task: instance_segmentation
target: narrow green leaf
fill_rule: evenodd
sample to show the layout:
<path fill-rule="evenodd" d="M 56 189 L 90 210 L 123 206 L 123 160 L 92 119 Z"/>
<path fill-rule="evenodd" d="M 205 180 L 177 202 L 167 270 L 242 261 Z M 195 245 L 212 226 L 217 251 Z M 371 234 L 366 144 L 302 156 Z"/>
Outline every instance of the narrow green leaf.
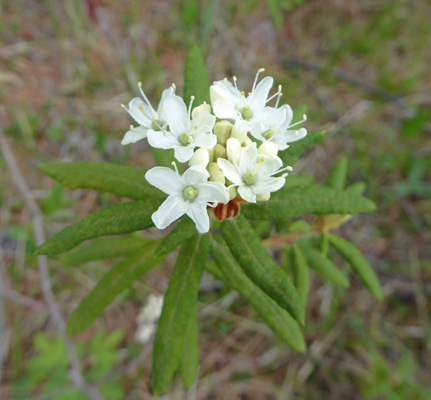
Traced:
<path fill-rule="evenodd" d="M 309 272 L 305 256 L 299 246 L 292 246 L 292 263 L 294 279 L 295 287 L 297 288 L 299 296 L 304 307 L 305 308 L 307 304 L 310 286 L 310 281 Z"/>
<path fill-rule="evenodd" d="M 210 103 L 209 91 L 210 85 L 202 54 L 199 48 L 195 44 L 189 52 L 186 61 L 184 80 L 184 100 L 187 105 L 190 101 L 191 96 L 195 96 L 194 105 L 198 106 L 204 102 Z"/>
<path fill-rule="evenodd" d="M 327 186 L 337 190 L 341 190 L 344 188 L 347 176 L 348 168 L 348 162 L 346 157 L 342 157 L 338 162 L 333 168 L 330 175 Z"/>
<path fill-rule="evenodd" d="M 309 147 L 313 144 L 319 142 L 324 137 L 325 131 L 309 131 L 306 137 L 290 144 L 289 148 L 279 153 L 278 155 L 282 160 L 284 165 L 288 165 L 292 166 L 295 165 L 302 153 Z"/>
<path fill-rule="evenodd" d="M 368 212 L 375 210 L 375 206 L 373 202 L 367 198 L 351 195 L 347 193 L 329 188 L 316 186 L 297 187 L 292 188 L 282 197 L 277 197 L 268 201 L 254 204 L 243 204 L 241 207 L 241 213 L 248 218 L 253 219 L 267 219 L 280 220 L 298 217 L 303 215 L 310 214 L 326 215 L 327 214 L 352 214 Z"/>
<path fill-rule="evenodd" d="M 329 243 L 328 236 L 327 232 L 322 232 L 320 235 L 320 249 L 322 256 L 327 257 L 329 248 Z"/>
<path fill-rule="evenodd" d="M 151 219 L 152 212 L 155 212 L 160 204 L 160 200 L 156 199 L 148 199 L 145 201 L 141 201 L 119 204 L 107 207 L 91 214 L 77 223 L 66 228 L 56 234 L 43 244 L 36 249 L 36 254 L 54 255 L 59 254 L 72 249 L 84 241 L 102 236 L 122 234 L 145 229 L 154 225 Z"/>
<path fill-rule="evenodd" d="M 60 258 L 60 261 L 66 264 L 76 265 L 80 265 L 91 261 L 103 259 L 113 258 L 129 254 L 134 251 L 141 248 L 150 241 L 133 235 L 128 237 L 119 237 L 95 240 L 91 243 L 79 247 L 72 250 Z"/>
<path fill-rule="evenodd" d="M 222 235 L 238 263 L 250 279 L 283 308 L 287 310 L 298 322 L 304 323 L 304 310 L 301 305 L 297 291 L 289 278 L 274 262 L 271 256 L 269 255 L 262 242 L 246 219 L 241 214 L 233 220 L 224 220 L 221 225 L 221 229 Z"/>
<path fill-rule="evenodd" d="M 351 185 L 347 187 L 344 191 L 349 194 L 357 196 L 361 196 L 364 194 L 366 187 L 366 183 L 364 182 L 358 182 L 356 183 Z"/>
<path fill-rule="evenodd" d="M 308 265 L 317 273 L 323 278 L 343 288 L 349 287 L 349 282 L 346 276 L 337 267 L 333 262 L 326 258 L 322 256 L 320 252 L 311 247 L 300 244 L 302 250 L 307 260 Z"/>
<path fill-rule="evenodd" d="M 145 172 L 132 168 L 111 163 L 89 162 L 80 162 L 60 163 L 47 163 L 39 165 L 39 169 L 51 177 L 68 187 L 73 189 L 78 188 L 92 189 L 105 192 L 109 192 L 119 196 L 126 197 L 137 200 L 143 200 L 149 197 L 158 198 L 163 198 L 164 194 L 149 184 L 145 178 Z"/>
<path fill-rule="evenodd" d="M 191 219 L 186 216 L 184 216 L 179 224 L 168 234 L 163 238 L 155 252 L 154 256 L 157 257 L 168 254 L 177 248 L 178 246 L 198 233 L 194 223 Z"/>
<path fill-rule="evenodd" d="M 330 243 L 339 253 L 352 267 L 355 272 L 356 272 L 373 295 L 380 301 L 383 297 L 382 289 L 377 276 L 368 261 L 359 250 L 350 242 L 336 235 L 330 235 L 329 237 Z"/>
<path fill-rule="evenodd" d="M 184 385 L 186 389 L 189 389 L 194 383 L 199 362 L 198 334 L 197 315 L 197 302 L 195 302 L 189 320 L 186 332 L 184 339 L 184 343 L 180 361 L 179 372 Z"/>
<path fill-rule="evenodd" d="M 146 245 L 144 249 L 137 254 L 136 253 L 116 264 L 102 278 L 85 298 L 81 302 L 71 315 L 67 325 L 67 335 L 74 335 L 79 333 L 88 328 L 112 301 L 124 290 L 130 287 L 135 281 L 139 279 L 159 263 L 161 259 L 154 259 L 152 255 L 157 242 L 153 242 Z"/>
<path fill-rule="evenodd" d="M 153 381 L 152 388 L 155 395 L 160 394 L 168 385 L 179 366 L 184 344 L 184 339 L 189 321 L 197 300 L 199 285 L 209 250 L 210 240 L 209 234 L 195 236 L 184 243 L 181 247 L 177 261 L 169 282 L 169 286 L 165 296 L 162 311 L 154 341 L 153 362 Z"/>
<path fill-rule="evenodd" d="M 308 186 L 313 184 L 314 182 L 314 178 L 310 176 L 288 176 L 286 179 L 285 185 L 279 190 L 275 192 L 272 194 L 272 198 L 285 197 L 288 192 L 294 187 L 303 186 Z"/>
<path fill-rule="evenodd" d="M 238 265 L 229 249 L 223 239 L 219 236 L 214 236 L 211 250 L 211 254 L 220 270 L 214 273 L 229 286 L 238 291 L 265 321 L 270 328 L 288 345 L 297 352 L 305 352 L 306 346 L 302 332 L 299 326 L 287 311 L 282 308 L 264 292 L 251 280 L 247 276 L 242 268 Z M 217 267 L 211 266 L 210 270 L 215 270 Z"/>

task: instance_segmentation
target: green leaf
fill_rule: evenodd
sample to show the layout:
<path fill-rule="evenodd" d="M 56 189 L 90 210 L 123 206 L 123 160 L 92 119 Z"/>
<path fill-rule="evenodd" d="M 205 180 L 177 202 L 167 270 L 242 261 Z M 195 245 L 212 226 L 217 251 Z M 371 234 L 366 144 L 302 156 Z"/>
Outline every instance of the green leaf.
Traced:
<path fill-rule="evenodd" d="M 127 237 L 117 237 L 113 238 L 96 240 L 91 243 L 79 247 L 72 250 L 60 258 L 60 261 L 66 264 L 76 265 L 80 265 L 91 261 L 118 257 L 126 255 L 139 249 L 143 246 L 148 243 L 148 240 L 134 236 Z"/>
<path fill-rule="evenodd" d="M 140 278 L 159 263 L 161 259 L 154 259 L 152 255 L 157 242 L 153 242 L 146 245 L 144 249 L 139 254 L 135 254 L 114 265 L 102 278 L 85 298 L 81 302 L 71 315 L 67 325 L 67 335 L 74 335 L 88 328 L 103 311 L 115 298 L 119 294 L 124 290 L 130 287 L 134 282 Z"/>
<path fill-rule="evenodd" d="M 314 182 L 314 178 L 310 176 L 291 176 L 289 175 L 286 179 L 286 181 L 283 187 L 277 191 L 272 194 L 272 198 L 283 197 L 294 187 L 303 186 L 308 186 L 313 184 Z"/>
<path fill-rule="evenodd" d="M 294 278 L 295 287 L 297 288 L 299 296 L 304 307 L 305 308 L 307 304 L 310 286 L 310 281 L 308 268 L 305 256 L 299 246 L 293 246 L 291 252 L 292 250 L 292 266 Z"/>
<path fill-rule="evenodd" d="M 186 61 L 184 80 L 184 100 L 187 105 L 190 101 L 191 96 L 195 96 L 194 105 L 198 106 L 204 102 L 204 101 L 210 104 L 210 98 L 209 93 L 210 83 L 205 66 L 203 56 L 198 46 L 194 45 L 189 52 Z"/>
<path fill-rule="evenodd" d="M 322 277 L 327 280 L 343 288 L 349 288 L 349 282 L 346 276 L 337 267 L 333 262 L 326 258 L 322 256 L 320 252 L 311 247 L 304 245 L 300 243 L 301 248 L 307 260 L 308 265 L 317 273 Z"/>
<path fill-rule="evenodd" d="M 273 22 L 274 26 L 276 30 L 280 30 L 283 25 L 283 14 L 282 10 L 279 5 L 279 0 L 267 0 L 267 3 L 271 18 Z"/>
<path fill-rule="evenodd" d="M 181 246 L 178 258 L 170 279 L 168 289 L 165 295 L 163 307 L 154 341 L 153 362 L 153 381 L 152 388 L 155 395 L 159 394 L 166 388 L 179 366 L 184 344 L 184 340 L 188 324 L 196 303 L 199 286 L 209 249 L 210 241 L 209 234 L 194 236 Z"/>
<path fill-rule="evenodd" d="M 152 152 L 157 166 L 160 166 L 170 168 L 172 167 L 172 162 L 174 159 L 174 150 L 172 149 L 162 149 L 151 147 Z M 182 166 L 178 163 L 177 167 L 178 166 Z"/>
<path fill-rule="evenodd" d="M 345 192 L 346 193 L 357 196 L 362 196 L 365 191 L 366 187 L 366 183 L 364 182 L 358 182 L 349 186 L 344 190 Z"/>
<path fill-rule="evenodd" d="M 350 242 L 336 235 L 330 235 L 329 237 L 330 243 L 348 263 L 352 266 L 353 270 L 357 273 L 373 295 L 380 301 L 383 297 L 382 289 L 377 276 L 367 260 L 360 251 Z"/>
<path fill-rule="evenodd" d="M 278 155 L 282 160 L 284 165 L 288 165 L 292 166 L 295 165 L 302 153 L 309 147 L 313 144 L 319 142 L 324 137 L 325 131 L 309 131 L 306 137 L 290 144 L 289 148 L 279 153 Z"/>
<path fill-rule="evenodd" d="M 338 190 L 342 190 L 344 188 L 346 181 L 348 169 L 348 163 L 346 157 L 342 157 L 338 163 L 334 166 L 331 172 L 327 185 L 331 188 Z"/>
<path fill-rule="evenodd" d="M 262 242 L 246 219 L 241 214 L 233 220 L 224 220 L 221 225 L 221 229 L 222 235 L 238 263 L 250 279 L 283 308 L 287 310 L 298 322 L 304 323 L 304 310 L 301 305 L 297 291 L 289 278 L 274 262 L 271 256 L 269 255 Z"/>
<path fill-rule="evenodd" d="M 158 198 L 164 198 L 163 193 L 159 191 L 148 183 L 145 178 L 145 172 L 130 167 L 117 165 L 112 163 L 88 162 L 80 162 L 62 163 L 47 163 L 39 165 L 39 169 L 51 177 L 68 187 L 73 189 L 78 188 L 92 189 L 105 192 L 109 192 L 119 196 L 127 197 L 136 200 L 143 200 L 149 197 Z"/>
<path fill-rule="evenodd" d="M 77 223 L 66 228 L 56 234 L 43 244 L 36 249 L 36 254 L 54 255 L 59 254 L 72 249 L 84 241 L 102 236 L 121 234 L 145 229 L 154 225 L 151 219 L 152 212 L 155 212 L 160 204 L 160 200 L 156 199 L 147 199 L 149 200 L 113 205 L 95 212 L 86 217 Z"/>
<path fill-rule="evenodd" d="M 207 269 L 214 271 L 216 276 L 241 294 L 265 321 L 270 328 L 288 345 L 297 352 L 305 352 L 306 346 L 302 332 L 299 326 L 287 311 L 282 308 L 256 285 L 253 281 L 249 279 L 241 267 L 237 264 L 225 242 L 220 236 L 214 236 L 211 251 L 211 255 L 217 263 L 216 267 L 209 263 L 207 264 L 212 266 Z M 218 272 L 216 269 L 218 265 Z"/>
<path fill-rule="evenodd" d="M 372 201 L 363 197 L 351 195 L 342 191 L 335 190 L 330 188 L 317 186 L 295 187 L 288 191 L 284 197 L 277 197 L 268 201 L 254 204 L 243 204 L 241 207 L 241 213 L 248 218 L 253 219 L 267 219 L 280 220 L 299 217 L 303 215 L 310 214 L 326 215 L 327 214 L 351 214 L 369 212 L 375 210 L 375 206 Z"/>
<path fill-rule="evenodd" d="M 194 383 L 199 362 L 198 336 L 197 313 L 197 302 L 195 302 L 189 320 L 186 332 L 184 339 L 184 343 L 180 361 L 179 372 L 184 385 L 186 389 L 189 389 Z"/>
<path fill-rule="evenodd" d="M 195 235 L 198 234 L 196 227 L 193 221 L 185 215 L 181 221 L 170 233 L 166 235 L 160 243 L 155 252 L 154 256 L 157 257 L 168 254 L 177 248 L 181 244 Z"/>

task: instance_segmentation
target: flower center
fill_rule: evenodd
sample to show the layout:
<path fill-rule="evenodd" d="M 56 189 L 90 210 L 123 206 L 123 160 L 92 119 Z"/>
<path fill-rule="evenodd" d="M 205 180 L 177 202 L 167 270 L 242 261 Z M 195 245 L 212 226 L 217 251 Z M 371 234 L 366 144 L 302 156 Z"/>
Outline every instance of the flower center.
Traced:
<path fill-rule="evenodd" d="M 162 123 L 162 122 L 156 119 L 155 118 L 152 122 L 151 127 L 154 131 L 161 131 L 161 128 L 163 124 Z"/>
<path fill-rule="evenodd" d="M 253 113 L 250 107 L 246 106 L 242 108 L 240 114 L 241 112 L 241 117 L 245 120 L 251 120 L 253 117 Z"/>
<path fill-rule="evenodd" d="M 180 144 L 185 146 L 188 145 L 193 142 L 193 134 L 189 132 L 184 132 L 186 133 L 182 133 L 178 138 L 178 140 Z"/>
<path fill-rule="evenodd" d="M 262 133 L 262 136 L 267 140 L 271 139 L 275 134 L 274 130 L 273 129 L 270 129 L 266 130 L 266 131 Z"/>
<path fill-rule="evenodd" d="M 256 183 L 256 175 L 250 171 L 243 176 L 243 183 L 244 181 L 245 185 L 250 186 Z"/>
<path fill-rule="evenodd" d="M 185 199 L 189 200 L 193 200 L 197 196 L 198 192 L 197 191 L 194 187 L 190 186 L 189 186 L 184 189 L 183 194 L 185 198 Z"/>

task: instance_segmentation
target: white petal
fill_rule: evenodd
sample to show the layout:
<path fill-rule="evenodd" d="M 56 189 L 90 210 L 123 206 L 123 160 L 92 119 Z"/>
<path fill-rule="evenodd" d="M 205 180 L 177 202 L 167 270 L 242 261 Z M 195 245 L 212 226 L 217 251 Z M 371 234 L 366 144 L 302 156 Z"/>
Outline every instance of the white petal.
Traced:
<path fill-rule="evenodd" d="M 286 104 L 280 107 L 280 109 L 285 109 L 285 119 L 282 124 L 282 127 L 279 128 L 286 127 L 286 128 L 290 125 L 293 118 L 293 112 L 290 106 Z"/>
<path fill-rule="evenodd" d="M 150 128 L 152 123 L 152 115 L 153 111 L 141 98 L 137 97 L 132 99 L 129 103 L 127 111 L 140 125 Z"/>
<path fill-rule="evenodd" d="M 173 134 L 177 136 L 181 135 L 183 133 L 190 131 L 190 123 L 188 115 L 187 108 L 182 98 L 176 95 L 170 95 L 165 101 L 165 107 L 166 119 L 168 123 L 170 129 Z"/>
<path fill-rule="evenodd" d="M 209 176 L 209 172 L 204 168 L 201 166 L 192 166 L 186 170 L 182 176 L 182 181 L 183 187 L 186 187 L 190 185 L 194 186 L 196 189 L 199 184 L 200 184 L 207 181 Z"/>
<path fill-rule="evenodd" d="M 272 175 L 282 167 L 283 163 L 281 159 L 279 157 L 275 156 L 261 156 L 263 157 L 263 161 L 259 166 L 259 167 L 256 172 L 256 175 L 258 179 L 262 179 L 266 176 L 268 177 Z"/>
<path fill-rule="evenodd" d="M 241 186 L 238 188 L 238 192 L 243 199 L 247 201 L 252 203 L 256 203 L 256 196 L 252 189 L 250 187 L 246 186 Z"/>
<path fill-rule="evenodd" d="M 210 133 L 201 133 L 193 135 L 193 140 L 192 144 L 193 146 L 202 147 L 206 149 L 210 149 L 214 147 L 217 143 L 217 138 L 214 134 Z"/>
<path fill-rule="evenodd" d="M 253 184 L 253 191 L 257 194 L 262 194 L 268 192 L 274 192 L 278 190 L 285 185 L 285 179 L 284 177 L 280 177 L 276 178 L 272 177 L 265 180 L 258 180 L 254 186 Z"/>
<path fill-rule="evenodd" d="M 273 85 L 273 77 L 265 77 L 256 87 L 253 91 L 248 97 L 246 101 L 250 108 L 254 111 L 260 110 L 265 107 L 266 101 L 268 97 L 269 92 Z"/>
<path fill-rule="evenodd" d="M 249 145 L 242 151 L 239 166 L 240 173 L 243 174 L 250 172 L 252 172 L 255 168 L 256 167 L 257 149 L 256 143 L 253 142 L 253 143 Z"/>
<path fill-rule="evenodd" d="M 185 201 L 181 195 L 171 195 L 165 200 L 156 212 L 152 214 L 152 219 L 156 227 L 160 229 L 164 229 L 165 228 L 184 214 L 188 212 L 189 203 Z"/>
<path fill-rule="evenodd" d="M 236 103 L 230 102 L 223 102 L 220 100 L 216 100 L 213 104 L 213 111 L 216 116 L 221 119 L 231 119 L 235 120 L 240 117 L 235 107 Z"/>
<path fill-rule="evenodd" d="M 242 184 L 242 179 L 237 169 L 232 163 L 227 160 L 219 158 L 217 161 L 217 163 L 219 167 L 227 179 L 229 179 L 233 184 L 238 185 Z"/>
<path fill-rule="evenodd" d="M 198 130 L 200 126 L 207 126 L 208 128 L 208 132 L 212 130 L 214 126 L 216 121 L 216 117 L 213 115 L 205 111 L 203 111 L 199 113 L 198 117 L 193 119 L 191 123 L 192 123 L 192 129 L 196 129 L 195 126 L 198 126 Z"/>
<path fill-rule="evenodd" d="M 158 111 L 159 117 L 160 115 L 164 121 L 166 119 L 165 115 L 166 111 L 166 107 L 165 102 L 167 98 L 173 95 L 174 95 L 175 91 L 173 87 L 171 86 L 163 91 L 162 94 L 160 102 L 159 101 Z"/>
<path fill-rule="evenodd" d="M 294 142 L 303 138 L 307 135 L 307 131 L 305 128 L 301 128 L 295 131 L 291 130 L 289 131 L 285 131 L 277 135 L 277 139 L 283 140 L 283 142 L 288 143 Z"/>
<path fill-rule="evenodd" d="M 238 165 L 241 155 L 243 149 L 239 140 L 231 137 L 227 140 L 226 145 L 226 151 L 228 159 L 228 160 L 234 164 Z"/>
<path fill-rule="evenodd" d="M 149 130 L 147 135 L 149 144 L 153 147 L 157 148 L 166 149 L 174 148 L 179 145 L 178 138 L 170 132 L 164 131 L 159 131 Z"/>
<path fill-rule="evenodd" d="M 240 132 L 247 132 L 251 131 L 254 127 L 255 123 L 251 122 L 253 121 L 249 121 L 238 119 L 237 119 L 235 123 L 235 128 Z"/>
<path fill-rule="evenodd" d="M 266 107 L 254 115 L 253 120 L 256 124 L 258 122 L 265 126 L 272 127 L 279 126 L 283 122 L 285 118 L 285 114 L 286 110 L 283 108 L 278 108 L 278 109 L 271 107 Z"/>
<path fill-rule="evenodd" d="M 176 193 L 182 193 L 183 188 L 179 174 L 175 171 L 169 168 L 163 167 L 154 167 L 145 173 L 145 177 L 149 183 L 165 193 L 169 195 Z"/>
<path fill-rule="evenodd" d="M 147 137 L 148 130 L 149 129 L 143 126 L 140 126 L 128 131 L 127 131 L 121 142 L 122 145 L 125 145 L 136 142 Z"/>
<path fill-rule="evenodd" d="M 190 203 L 188 208 L 187 215 L 195 222 L 197 230 L 201 233 L 205 233 L 209 231 L 209 217 L 207 212 L 206 205 L 200 203 L 195 201 L 195 202 Z"/>
<path fill-rule="evenodd" d="M 192 113 L 192 118 L 193 120 L 198 119 L 202 112 L 211 113 L 211 106 L 205 102 L 204 103 L 197 107 L 193 108 Z"/>
<path fill-rule="evenodd" d="M 219 182 L 206 182 L 199 185 L 198 190 L 198 195 L 197 200 L 204 203 L 213 202 L 225 203 L 229 202 L 229 192 L 223 184 Z"/>
<path fill-rule="evenodd" d="M 174 155 L 177 160 L 182 163 L 189 161 L 193 155 L 193 151 L 194 147 L 193 145 L 183 146 L 178 144 L 175 148 L 175 150 Z"/>

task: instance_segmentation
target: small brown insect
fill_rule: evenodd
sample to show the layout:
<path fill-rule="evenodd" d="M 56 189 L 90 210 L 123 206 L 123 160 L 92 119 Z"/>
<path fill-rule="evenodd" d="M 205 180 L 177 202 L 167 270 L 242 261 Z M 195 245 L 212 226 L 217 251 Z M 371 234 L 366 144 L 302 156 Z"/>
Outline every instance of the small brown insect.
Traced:
<path fill-rule="evenodd" d="M 243 198 L 237 197 L 230 201 L 226 204 L 220 203 L 215 207 L 214 212 L 214 213 L 216 217 L 219 221 L 223 221 L 224 219 L 236 217 L 239 213 L 240 209 L 240 203 L 246 202 L 242 199 Z"/>

